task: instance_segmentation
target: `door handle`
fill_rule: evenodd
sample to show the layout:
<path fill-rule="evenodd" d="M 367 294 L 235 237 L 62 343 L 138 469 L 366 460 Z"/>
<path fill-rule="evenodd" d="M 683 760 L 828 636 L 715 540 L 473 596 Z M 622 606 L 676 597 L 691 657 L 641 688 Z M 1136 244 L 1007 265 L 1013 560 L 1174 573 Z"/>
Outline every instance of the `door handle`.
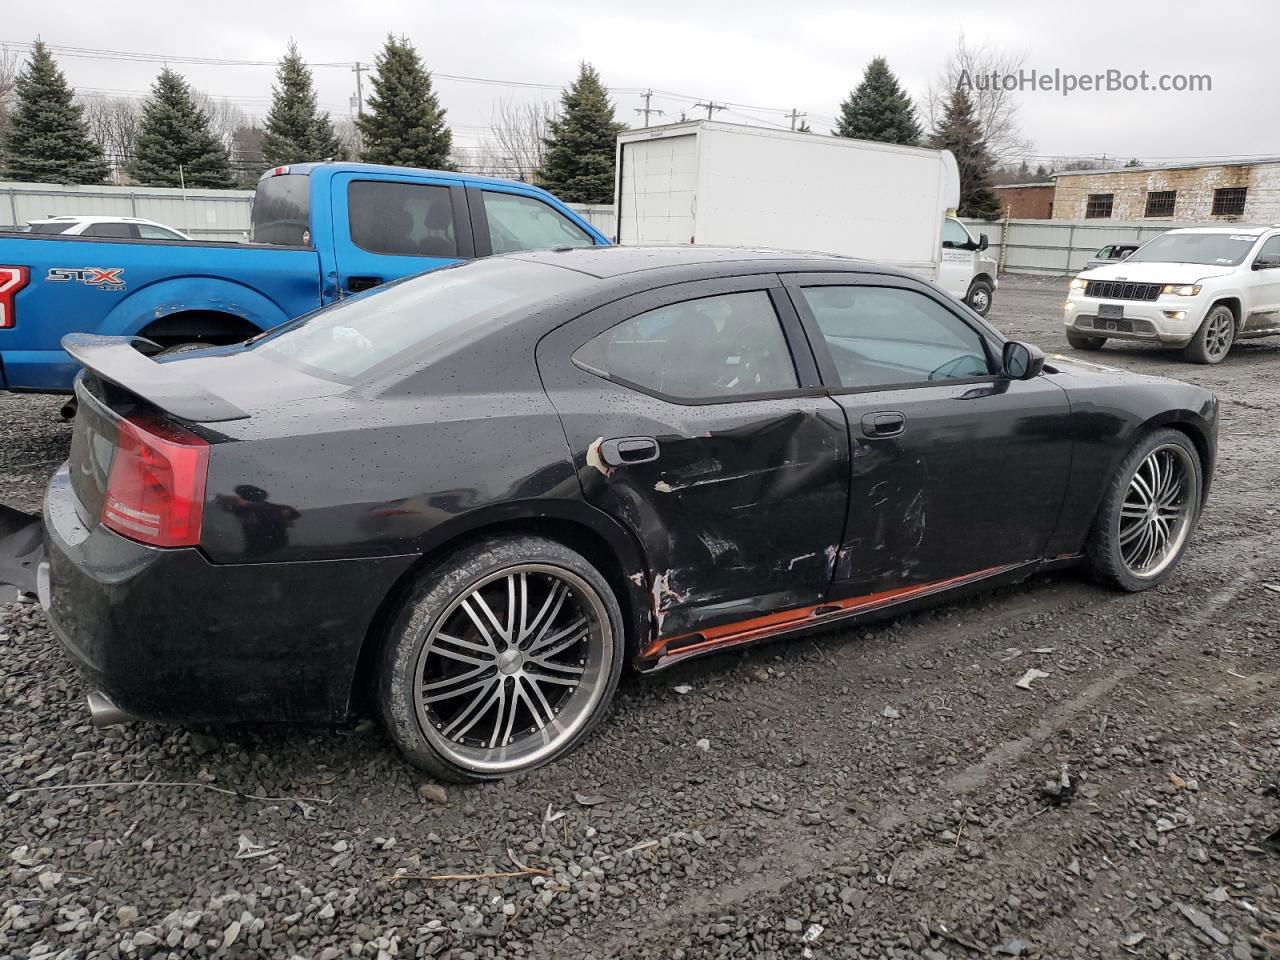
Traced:
<path fill-rule="evenodd" d="M 383 277 L 362 275 L 360 276 L 351 276 L 347 278 L 346 289 L 351 293 L 356 293 L 373 288 L 383 283 Z"/>
<path fill-rule="evenodd" d="M 660 449 L 656 439 L 648 437 L 626 437 L 606 440 L 600 446 L 601 457 L 607 465 L 617 467 L 651 462 L 659 458 Z"/>
<path fill-rule="evenodd" d="M 895 411 L 882 411 L 866 414 L 861 419 L 861 426 L 863 434 L 870 438 L 885 438 L 897 436 L 904 432 L 906 423 L 905 415 Z"/>

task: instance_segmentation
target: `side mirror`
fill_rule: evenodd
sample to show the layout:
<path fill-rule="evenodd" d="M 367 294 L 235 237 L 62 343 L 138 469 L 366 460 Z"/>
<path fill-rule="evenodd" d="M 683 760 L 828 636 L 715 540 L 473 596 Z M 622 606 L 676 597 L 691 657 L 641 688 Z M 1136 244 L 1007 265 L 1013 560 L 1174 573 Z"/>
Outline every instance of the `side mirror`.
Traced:
<path fill-rule="evenodd" d="M 1252 270 L 1259 270 L 1272 269 L 1280 267 L 1280 256 L 1258 256 L 1252 264 Z"/>
<path fill-rule="evenodd" d="M 1045 363 L 1045 355 L 1039 348 L 1021 341 L 1009 341 L 1004 344 L 1002 355 L 1002 376 L 1012 380 L 1030 380 L 1042 373 Z"/>
<path fill-rule="evenodd" d="M 975 249 L 979 252 L 985 251 L 989 245 L 989 239 L 986 233 L 981 233 Z"/>
<path fill-rule="evenodd" d="M 1134 251 L 1127 251 L 1121 253 L 1119 259 L 1122 261 L 1126 260 L 1132 255 Z"/>

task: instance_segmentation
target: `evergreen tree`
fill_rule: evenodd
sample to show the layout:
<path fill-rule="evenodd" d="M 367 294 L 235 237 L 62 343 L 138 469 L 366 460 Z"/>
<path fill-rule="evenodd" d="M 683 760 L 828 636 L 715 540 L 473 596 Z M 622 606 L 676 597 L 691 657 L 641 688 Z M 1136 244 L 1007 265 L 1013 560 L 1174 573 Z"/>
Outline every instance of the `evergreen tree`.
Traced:
<path fill-rule="evenodd" d="M 272 88 L 273 100 L 266 122 L 262 146 L 262 154 L 265 167 L 320 160 L 341 156 L 343 152 L 328 113 L 319 111 L 311 73 L 301 56 L 295 42 L 291 41 L 277 71 L 277 84 Z"/>
<path fill-rule="evenodd" d="M 983 140 L 980 126 L 974 112 L 973 103 L 962 87 L 956 87 L 945 106 L 943 118 L 931 137 L 930 146 L 951 151 L 957 162 L 960 180 L 960 200 L 958 210 L 960 216 L 992 220 L 1000 217 L 1000 206 L 990 186 L 989 174 L 995 164 Z"/>
<path fill-rule="evenodd" d="M 212 133 L 207 115 L 195 103 L 190 86 L 182 76 L 166 67 L 161 72 L 152 86 L 151 95 L 144 105 L 141 124 L 129 173 L 138 183 L 146 185 L 224 188 L 234 186 L 228 150 Z"/>
<path fill-rule="evenodd" d="M 368 102 L 368 109 L 357 121 L 364 143 L 362 159 L 369 162 L 434 169 L 451 169 L 452 135 L 445 121 L 445 111 L 433 90 L 430 73 L 426 70 L 416 50 L 405 37 L 397 38 L 390 34 L 382 51 L 376 58 L 371 80 L 374 91 Z"/>
<path fill-rule="evenodd" d="M 611 203 L 613 198 L 615 174 L 616 138 L 626 125 L 615 121 L 614 108 L 596 70 L 588 63 L 582 61 L 577 77 L 561 95 L 561 112 L 550 122 L 542 167 L 538 173 L 538 183 L 566 202 L 593 203 Z"/>
<path fill-rule="evenodd" d="M 841 104 L 835 135 L 843 137 L 912 146 L 919 145 L 922 134 L 911 99 L 903 89 L 883 57 L 876 57 L 869 63 L 859 84 Z"/>
<path fill-rule="evenodd" d="M 30 57 L 15 82 L 16 104 L 5 133 L 4 146 L 6 175 L 13 180 L 75 184 L 101 183 L 106 178 L 107 168 L 100 147 L 91 137 L 83 115 L 83 107 L 73 103 L 73 93 L 62 72 L 42 41 L 37 40 Z"/>

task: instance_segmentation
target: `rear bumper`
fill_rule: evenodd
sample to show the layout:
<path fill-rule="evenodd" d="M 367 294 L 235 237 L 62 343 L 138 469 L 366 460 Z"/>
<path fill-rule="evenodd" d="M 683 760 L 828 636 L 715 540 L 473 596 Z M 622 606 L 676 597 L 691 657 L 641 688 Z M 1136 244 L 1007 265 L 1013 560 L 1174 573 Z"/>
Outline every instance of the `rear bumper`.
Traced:
<path fill-rule="evenodd" d="M 322 722 L 346 717 L 359 653 L 379 605 L 413 556 L 332 561 L 223 565 L 210 563 L 197 548 L 157 549 L 131 541 L 100 525 L 89 531 L 80 520 L 65 467 L 51 480 L 44 508 L 44 533 L 49 572 L 49 622 L 88 683 L 124 712 L 144 719 L 219 722 L 286 720 Z"/>
<path fill-rule="evenodd" d="M 79 365 L 62 349 L 49 350 L 17 350 L 7 349 L 0 351 L 0 389 L 48 393 L 70 393 Z"/>

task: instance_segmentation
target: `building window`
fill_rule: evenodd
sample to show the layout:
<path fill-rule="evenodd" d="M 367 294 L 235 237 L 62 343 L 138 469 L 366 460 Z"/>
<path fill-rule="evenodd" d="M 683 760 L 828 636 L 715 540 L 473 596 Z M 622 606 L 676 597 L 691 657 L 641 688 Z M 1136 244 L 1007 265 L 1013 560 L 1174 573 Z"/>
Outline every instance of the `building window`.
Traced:
<path fill-rule="evenodd" d="M 1152 191 L 1147 193 L 1145 218 L 1162 218 L 1173 217 L 1176 199 L 1176 191 Z"/>
<path fill-rule="evenodd" d="M 1212 209 L 1212 216 L 1244 216 L 1247 188 L 1221 188 L 1215 190 Z"/>
<path fill-rule="evenodd" d="M 1096 218 L 1103 219 L 1110 218 L 1112 214 L 1114 194 L 1109 193 L 1105 194 L 1089 194 L 1087 200 L 1085 217 L 1092 219 Z"/>

